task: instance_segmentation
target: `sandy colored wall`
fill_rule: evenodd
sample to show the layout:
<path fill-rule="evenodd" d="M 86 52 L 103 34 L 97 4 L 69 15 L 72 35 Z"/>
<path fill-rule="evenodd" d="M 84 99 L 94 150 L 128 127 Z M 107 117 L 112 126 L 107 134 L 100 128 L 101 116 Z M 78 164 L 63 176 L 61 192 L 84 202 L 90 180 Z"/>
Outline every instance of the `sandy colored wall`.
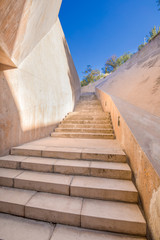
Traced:
<path fill-rule="evenodd" d="M 111 74 L 106 78 L 106 82 L 102 84 L 103 85 L 98 87 L 104 91 L 105 91 L 114 96 L 116 96 L 138 107 L 147 111 L 152 114 L 160 117 L 160 70 L 159 72 L 160 66 L 160 34 L 137 53 L 133 55 L 131 59 L 124 64 L 115 72 Z"/>
<path fill-rule="evenodd" d="M 16 39 L 11 50 L 11 45 L 4 41 L 5 37 L 1 35 L 0 46 L 3 51 L 4 58 L 0 58 L 0 67 L 0 151 L 0 155 L 4 155 L 8 153 L 10 148 L 32 140 L 47 136 L 52 132 L 54 127 L 62 120 L 67 113 L 73 110 L 75 103 L 79 98 L 80 94 L 80 82 L 58 17 L 61 1 L 57 0 L 49 0 L 50 5 L 44 0 L 35 0 L 33 1 L 27 0 L 14 2 L 24 2 L 21 18 L 24 19 L 26 18 L 24 32 L 22 27 L 23 25 L 20 20 L 17 36 L 13 38 L 14 32 L 12 34 L 12 39 Z M 9 5 L 7 9 L 12 9 L 10 5 L 15 1 L 0 1 L 0 12 L 4 3 Z M 7 26 L 6 21 L 0 14 L 0 25 Z M 11 63 L 5 66 L 6 55 Z M 16 53 L 19 48 L 19 55 Z M 42 28 L 39 28 L 41 22 Z M 13 69 L 13 63 L 16 67 Z M 5 42 L 6 46 L 1 43 Z M 12 17 L 13 12 L 10 13 Z M 30 28 L 32 24 L 32 30 Z"/>
<path fill-rule="evenodd" d="M 102 104 L 104 111 L 108 111 L 111 112 L 111 116 L 116 137 L 119 142 L 126 153 L 129 159 L 129 163 L 132 169 L 134 177 L 134 180 L 140 195 L 140 204 L 142 204 L 145 214 L 149 229 L 148 234 L 148 238 L 152 237 L 155 240 L 159 240 L 160 232 L 160 217 L 159 213 L 160 207 L 160 163 L 159 159 L 160 153 L 160 119 L 116 97 L 111 96 L 107 94 L 101 90 L 97 89 L 97 94 Z"/>
<path fill-rule="evenodd" d="M 159 83 L 160 75 L 159 69 L 160 67 L 160 34 L 135 55 L 114 73 L 110 75 L 101 83 L 96 85 L 96 91 L 97 95 L 101 101 L 104 111 L 110 111 L 116 137 L 129 158 L 129 162 L 133 171 L 134 179 L 140 195 L 140 200 L 142 204 L 145 214 L 149 229 L 148 236 L 151 234 L 154 240 L 159 240 L 160 234 L 160 154 L 160 81 Z"/>

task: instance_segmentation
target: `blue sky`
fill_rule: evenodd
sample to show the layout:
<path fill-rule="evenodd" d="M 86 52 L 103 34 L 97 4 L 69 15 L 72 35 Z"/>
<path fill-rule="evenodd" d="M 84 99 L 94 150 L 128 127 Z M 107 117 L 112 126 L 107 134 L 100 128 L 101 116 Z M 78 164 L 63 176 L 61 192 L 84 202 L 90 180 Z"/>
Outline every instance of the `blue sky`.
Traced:
<path fill-rule="evenodd" d="M 87 65 L 92 65 L 95 70 L 95 68 L 100 70 L 104 66 L 105 62 L 110 56 L 115 55 L 119 56 L 128 51 L 135 52 L 140 44 L 144 42 L 144 38 L 154 25 L 158 27 L 160 24 L 160 12 L 157 7 L 156 0 L 79 0 L 62 0 L 62 4 L 59 16 L 75 65 L 81 81 L 84 73 L 81 73 L 85 70 Z"/>

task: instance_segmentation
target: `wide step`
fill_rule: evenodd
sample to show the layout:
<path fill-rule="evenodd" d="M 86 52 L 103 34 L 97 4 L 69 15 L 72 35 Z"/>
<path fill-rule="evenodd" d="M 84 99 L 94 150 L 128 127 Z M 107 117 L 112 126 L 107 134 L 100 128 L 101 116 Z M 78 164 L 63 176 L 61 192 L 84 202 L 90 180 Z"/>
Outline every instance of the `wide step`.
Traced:
<path fill-rule="evenodd" d="M 64 132 L 65 133 L 58 132 L 55 132 L 51 133 L 52 138 L 53 137 L 68 138 L 84 138 L 99 139 L 113 139 L 115 138 L 114 134 L 100 133 L 83 133 L 79 132 L 81 133 Z"/>
<path fill-rule="evenodd" d="M 61 225 L 58 224 L 55 229 L 53 233 L 53 238 L 52 236 L 51 240 L 67 240 L 65 239 L 72 240 L 146 240 L 146 238 L 137 237 L 133 237 L 128 235 L 116 234 L 107 232 L 91 230 L 86 229 L 77 227 L 73 227 L 69 226 Z"/>
<path fill-rule="evenodd" d="M 59 128 L 67 128 L 65 129 L 74 128 L 89 128 L 93 129 L 91 128 L 101 129 L 105 129 L 109 128 L 112 129 L 112 128 L 111 124 L 71 124 L 63 123 L 59 125 Z"/>
<path fill-rule="evenodd" d="M 16 156 L 12 155 L 7 155 L 9 156 L 1 157 L 0 160 L 0 167 L 3 168 L 8 168 L 26 170 L 36 171 L 43 172 L 52 172 L 64 174 L 76 175 L 93 176 L 106 178 L 119 179 L 130 180 L 132 175 L 131 170 L 128 164 L 126 163 L 103 162 L 88 160 L 90 161 L 84 160 L 74 160 L 45 158 L 37 157 Z"/>
<path fill-rule="evenodd" d="M 81 226 L 87 228 L 109 231 L 119 232 L 123 233 L 132 234 L 145 236 L 146 232 L 146 223 L 137 205 L 136 204 L 132 204 L 117 202 L 108 201 L 92 200 L 85 199 L 83 203 L 83 206 L 81 214 Z"/>
<path fill-rule="evenodd" d="M 136 204 L 132 204 L 117 202 L 108 201 L 83 199 L 81 198 L 67 196 L 48 193 L 45 193 L 32 191 L 0 187 L 0 211 L 3 212 L 28 218 L 45 221 L 81 227 L 100 230 L 111 231 L 117 232 L 144 236 L 146 233 L 146 224 L 144 219 L 137 205 Z"/>
<path fill-rule="evenodd" d="M 61 128 L 59 127 L 55 129 L 55 132 L 71 132 L 86 133 L 112 133 L 113 135 L 113 129 L 99 129 L 101 128 L 97 129 L 93 128 L 94 129 L 90 128 L 71 128 L 73 129 L 67 128 Z"/>
<path fill-rule="evenodd" d="M 111 126 L 111 121 L 109 119 L 103 120 L 93 120 L 95 119 L 89 120 L 84 119 L 86 120 L 73 120 L 69 119 L 71 120 L 64 119 L 61 123 L 62 124 L 106 124 L 106 125 L 110 124 Z"/>
<path fill-rule="evenodd" d="M 57 158 L 62 159 L 81 160 L 95 160 L 99 161 L 116 162 L 126 162 L 127 157 L 125 153 L 121 150 L 103 149 L 83 149 L 75 148 L 49 147 L 43 148 L 35 146 L 27 146 L 23 147 L 23 145 L 18 147 L 14 147 L 10 150 L 12 155 L 32 156 L 38 157 Z"/>
<path fill-rule="evenodd" d="M 89 198 L 99 199 L 106 200 L 114 200 L 130 202 L 137 202 L 138 196 L 137 191 L 132 182 L 127 180 L 107 179 L 95 177 L 73 176 L 60 174 L 50 173 L 43 173 L 31 171 L 25 171 L 10 169 L 6 169 L 0 168 L 0 175 L 1 185 L 3 186 L 19 188 L 23 189 L 39 191 L 60 194 Z"/>
<path fill-rule="evenodd" d="M 135 187 L 131 181 L 125 180 L 107 179 L 92 177 L 86 177 L 78 176 L 73 178 L 70 190 L 70 194 L 73 196 L 81 197 L 85 198 L 89 198 L 107 200 L 112 200 L 128 202 L 137 202 L 138 200 L 138 193 Z"/>
<path fill-rule="evenodd" d="M 102 232 L 93 230 L 89 230 L 81 228 L 57 224 L 56 226 L 52 224 L 46 222 L 31 220 L 20 217 L 14 216 L 7 214 L 0 213 L 0 229 L 3 229 L 3 231 L 0 231 L 0 239 L 11 240 L 36 240 L 34 239 L 43 240 L 64 240 L 68 239 L 71 240 L 75 240 L 75 236 L 77 240 L 85 240 L 87 239 L 100 240 L 147 240 L 144 238 L 133 238 L 125 235 L 106 233 L 108 232 Z"/>

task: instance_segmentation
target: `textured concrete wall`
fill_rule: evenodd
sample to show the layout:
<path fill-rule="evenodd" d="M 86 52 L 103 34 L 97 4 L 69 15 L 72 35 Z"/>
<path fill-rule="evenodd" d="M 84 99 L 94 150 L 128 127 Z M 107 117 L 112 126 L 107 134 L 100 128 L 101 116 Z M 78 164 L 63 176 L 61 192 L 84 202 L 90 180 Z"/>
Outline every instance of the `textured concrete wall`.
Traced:
<path fill-rule="evenodd" d="M 117 71 L 105 78 L 106 82 L 102 84 L 102 87 L 98 87 L 104 91 L 105 91 L 114 96 L 116 96 L 136 106 L 145 110 L 154 115 L 160 116 L 160 70 L 159 72 L 160 66 L 160 34 L 137 53 L 133 55 L 131 59 L 121 66 Z"/>
<path fill-rule="evenodd" d="M 6 154 L 12 146 L 16 146 L 29 141 L 43 137 L 48 136 L 53 129 L 66 114 L 73 110 L 74 106 L 80 95 L 80 82 L 60 23 L 58 17 L 61 1 L 57 0 L 48 0 L 46 5 L 46 0 L 28 0 L 24 1 L 2 0 L 0 3 L 0 26 L 3 30 L 0 34 L 0 99 L 0 155 Z M 14 17 L 16 15 L 18 24 L 12 29 L 12 20 L 15 25 Z"/>
<path fill-rule="evenodd" d="M 136 185 L 139 191 L 142 204 L 151 234 L 154 240 L 159 240 L 160 234 L 160 80 L 159 82 L 160 76 L 160 35 L 159 35 L 143 49 L 134 56 L 114 73 L 110 75 L 101 83 L 96 86 L 97 87 L 96 92 L 101 101 L 104 110 L 111 112 L 112 121 L 116 137 L 129 158 L 130 164 L 132 168 Z"/>

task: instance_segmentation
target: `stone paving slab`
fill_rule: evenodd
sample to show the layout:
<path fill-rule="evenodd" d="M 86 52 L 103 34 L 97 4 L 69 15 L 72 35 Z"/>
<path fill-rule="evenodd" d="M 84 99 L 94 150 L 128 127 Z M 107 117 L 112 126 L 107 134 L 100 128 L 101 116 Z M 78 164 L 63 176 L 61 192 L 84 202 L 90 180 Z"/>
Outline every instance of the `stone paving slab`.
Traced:
<path fill-rule="evenodd" d="M 0 213 L 0 239 L 5 240 L 49 240 L 53 233 L 54 227 L 54 225 L 52 224 L 47 223 L 38 221 L 30 220 L 19 217 L 8 215 L 10 214 L 6 214 Z"/>
<path fill-rule="evenodd" d="M 31 191 L 19 189 L 12 188 L 0 187 L 0 212 L 8 213 L 20 216 L 24 216 L 25 215 L 24 211 L 26 203 L 31 199 L 36 192 L 35 191 Z"/>
<path fill-rule="evenodd" d="M 146 240 L 146 238 L 136 237 L 134 237 L 126 235 L 116 234 L 110 233 L 91 230 L 85 229 L 83 228 L 73 227 L 61 225 L 57 224 L 55 228 L 52 236 L 51 240 Z"/>
<path fill-rule="evenodd" d="M 45 221 L 58 223 L 70 225 L 75 226 L 80 226 L 80 216 L 82 205 L 82 198 L 77 198 L 61 195 L 52 194 L 48 193 L 37 193 L 27 204 L 25 208 L 25 216 L 28 218 L 37 219 Z"/>
<path fill-rule="evenodd" d="M 23 173 L 16 177 L 15 176 L 14 183 L 14 187 L 17 188 L 33 190 L 44 192 L 55 193 L 60 194 L 69 195 L 69 191 L 72 178 L 72 176 L 59 174 L 51 173 L 44 173 L 29 171 L 24 171 Z"/>
<path fill-rule="evenodd" d="M 114 179 L 107 179 L 95 177 L 75 176 L 72 181 L 71 185 L 70 194 L 71 196 L 75 196 L 94 199 L 111 200 L 121 201 L 128 202 L 137 202 L 138 200 L 138 194 L 137 190 L 132 182 L 133 181 Z"/>
<path fill-rule="evenodd" d="M 146 232 L 146 223 L 144 218 L 137 204 L 126 203 L 109 201 L 94 200 L 84 199 L 83 204 L 83 206 L 81 214 L 81 226 L 85 228 L 95 229 L 100 230 L 111 231 L 123 233 L 128 234 L 140 235 L 145 236 Z"/>
<path fill-rule="evenodd" d="M 50 158 L 34 157 L 25 157 L 21 159 L 18 158 L 21 156 L 12 155 L 8 155 L 5 161 L 0 158 L 0 166 L 2 165 L 3 168 L 18 169 L 35 171 L 40 172 L 54 172 L 63 174 L 80 175 L 111 178 L 118 179 L 131 179 L 132 174 L 129 165 L 126 163 L 119 163 L 98 161 L 86 160 L 82 160 L 54 159 Z M 14 158 L 9 158 L 12 157 Z M 17 164 L 18 161 L 18 166 Z"/>
<path fill-rule="evenodd" d="M 115 234 L 107 232 L 103 232 L 81 228 L 69 226 L 62 225 L 58 224 L 56 225 L 45 222 L 28 219 L 7 214 L 0 213 L 0 239 L 5 240 L 60 240 L 95 240 L 146 240 L 146 238 L 127 236 L 129 235 Z"/>
<path fill-rule="evenodd" d="M 8 155 L 6 156 L 0 157 L 0 167 L 4 167 L 13 168 L 13 169 L 15 168 L 19 168 L 20 164 L 20 162 L 21 162 L 28 157 L 24 156 L 20 156 Z"/>
<path fill-rule="evenodd" d="M 62 147 L 78 148 L 82 149 L 87 147 L 88 148 L 95 149 L 93 148 L 99 149 L 103 149 L 118 150 L 122 152 L 123 152 L 121 147 L 117 140 L 116 139 L 112 140 L 108 139 L 81 139 L 77 138 L 73 139 L 69 138 L 63 139 L 65 138 L 57 138 L 47 137 L 42 139 L 41 139 L 31 142 L 22 145 L 20 146 L 27 147 L 32 147 L 33 145 L 38 147 L 39 146 L 44 147 L 42 148 L 49 147 L 59 147 L 64 148 Z"/>
<path fill-rule="evenodd" d="M 23 170 L 8 169 L 4 168 L 0 168 L 0 184 L 1 186 L 12 187 L 14 183 L 14 178 L 15 178 L 23 172 Z"/>
<path fill-rule="evenodd" d="M 38 157 L 28 157 L 24 159 L 21 163 L 20 167 L 23 169 L 32 170 L 32 171 L 49 172 L 53 172 L 54 170 L 53 171 L 54 167 L 55 162 L 56 164 L 57 159 L 46 158 Z"/>

